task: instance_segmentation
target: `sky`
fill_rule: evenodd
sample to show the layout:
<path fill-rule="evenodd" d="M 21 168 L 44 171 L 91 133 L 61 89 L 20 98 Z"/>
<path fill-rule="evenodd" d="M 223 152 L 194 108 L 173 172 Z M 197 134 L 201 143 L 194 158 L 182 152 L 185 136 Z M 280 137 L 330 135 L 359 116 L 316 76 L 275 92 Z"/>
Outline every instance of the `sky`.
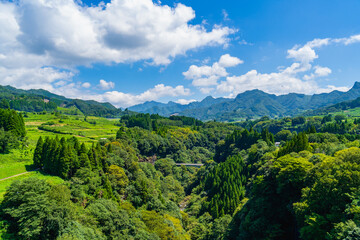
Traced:
<path fill-rule="evenodd" d="M 255 89 L 278 95 L 292 92 L 308 94 L 327 92 L 335 90 L 347 91 L 356 81 L 360 81 L 360 1 L 356 0 L 270 0 L 202 0 L 162 1 L 140 0 L 0 0 L 0 84 L 25 89 L 42 89 L 71 98 L 89 99 L 111 103 L 115 106 L 124 108 L 149 101 L 188 103 L 201 100 L 207 96 L 222 97 L 233 97 L 245 91 Z"/>

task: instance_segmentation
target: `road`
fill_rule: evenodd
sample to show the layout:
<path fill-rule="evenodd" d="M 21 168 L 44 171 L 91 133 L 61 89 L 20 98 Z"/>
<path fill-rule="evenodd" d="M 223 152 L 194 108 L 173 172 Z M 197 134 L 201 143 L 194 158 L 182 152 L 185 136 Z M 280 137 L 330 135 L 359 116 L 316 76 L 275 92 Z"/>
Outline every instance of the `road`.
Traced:
<path fill-rule="evenodd" d="M 6 180 L 12 178 L 26 174 L 31 172 L 39 170 L 40 169 L 37 169 L 33 170 L 21 173 L 8 177 L 0 179 L 0 181 Z"/>
<path fill-rule="evenodd" d="M 181 165 L 187 166 L 200 167 L 204 165 L 205 164 L 200 164 L 186 163 L 176 163 L 177 166 L 183 166 Z"/>

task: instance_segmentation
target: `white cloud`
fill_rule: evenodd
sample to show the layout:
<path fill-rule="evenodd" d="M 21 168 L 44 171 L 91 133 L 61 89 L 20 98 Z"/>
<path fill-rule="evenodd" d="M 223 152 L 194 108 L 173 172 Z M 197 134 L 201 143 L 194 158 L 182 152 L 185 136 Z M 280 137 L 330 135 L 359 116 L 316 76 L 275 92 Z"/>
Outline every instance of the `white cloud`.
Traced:
<path fill-rule="evenodd" d="M 217 85 L 219 78 L 228 76 L 226 68 L 235 66 L 243 63 L 243 61 L 237 57 L 233 57 L 228 54 L 223 54 L 220 58 L 218 62 L 214 62 L 212 66 L 205 65 L 201 66 L 191 65 L 187 71 L 182 73 L 186 79 L 191 79 L 194 86 L 201 87 L 212 86 Z"/>
<path fill-rule="evenodd" d="M 250 43 L 243 39 L 237 43 L 240 45 L 248 45 L 252 46 L 253 44 L 254 43 Z"/>
<path fill-rule="evenodd" d="M 175 87 L 167 86 L 163 84 L 159 84 L 155 86 L 155 87 L 137 95 L 115 91 L 106 92 L 98 97 L 100 101 L 106 102 L 107 101 L 112 103 L 120 107 L 127 107 L 148 101 L 157 100 L 163 97 L 167 97 L 186 96 L 190 95 L 190 90 L 180 85 Z"/>
<path fill-rule="evenodd" d="M 228 14 L 226 10 L 224 9 L 222 10 L 223 20 L 225 21 L 229 21 L 230 19 Z"/>
<path fill-rule="evenodd" d="M 316 66 L 314 67 L 315 69 L 315 74 L 318 76 L 326 76 L 330 74 L 331 74 L 332 70 L 331 72 L 331 69 L 327 67 Z"/>
<path fill-rule="evenodd" d="M 99 83 L 98 87 L 103 90 L 107 90 L 112 89 L 115 87 L 115 83 L 110 81 L 108 82 L 102 79 L 99 82 Z"/>
<path fill-rule="evenodd" d="M 83 82 L 81 86 L 84 88 L 90 88 L 91 86 L 92 85 L 88 82 L 84 82 L 84 84 Z"/>
<path fill-rule="evenodd" d="M 288 58 L 292 58 L 296 61 L 307 64 L 308 63 L 313 62 L 314 59 L 318 58 L 318 56 L 313 49 L 309 46 L 305 45 L 306 46 L 300 47 L 296 46 L 288 51 Z"/>
<path fill-rule="evenodd" d="M 323 77 L 327 76 L 332 73 L 332 71 L 331 69 L 327 67 L 315 66 L 314 69 L 314 73 L 312 73 L 309 75 L 304 75 L 303 79 L 305 80 L 309 80 L 313 79 L 317 77 Z"/>
<path fill-rule="evenodd" d="M 193 9 L 179 3 L 174 8 L 154 3 L 150 0 L 113 0 L 105 5 L 89 7 L 83 7 L 71 0 L 50 0 L 46 1 L 38 0 L 23 0 L 18 4 L 11 7 L 15 9 L 16 24 L 20 32 L 16 35 L 17 39 L 29 52 L 41 55 L 48 54 L 54 64 L 71 65 L 81 65 L 96 62 L 112 63 L 129 62 L 148 59 L 157 64 L 168 64 L 172 58 L 189 50 L 203 46 L 217 44 L 222 45 L 228 42 L 227 36 L 235 31 L 229 28 L 216 26 L 210 32 L 200 25 L 192 25 L 187 23 L 196 17 Z"/>
<path fill-rule="evenodd" d="M 191 94 L 190 90 L 181 85 L 175 87 L 167 86 L 163 84 L 159 84 L 139 94 L 134 94 L 126 93 L 118 91 L 108 91 L 100 94 L 96 94 L 88 90 L 84 90 L 82 87 L 82 84 L 69 83 L 69 84 L 56 88 L 52 90 L 55 94 L 64 95 L 70 98 L 74 98 L 86 100 L 95 100 L 101 102 L 109 102 L 118 107 L 127 107 L 142 103 L 147 101 L 158 100 L 164 97 L 171 97 L 188 96 Z"/>
<path fill-rule="evenodd" d="M 247 90 L 259 89 L 266 92 L 279 95 L 280 94 L 285 94 L 293 92 L 300 93 L 310 94 L 314 93 L 329 92 L 333 90 L 341 90 L 348 89 L 343 87 L 337 88 L 333 86 L 328 86 L 324 88 L 319 87 L 314 79 L 317 77 L 323 77 L 328 75 L 332 72 L 330 68 L 318 66 L 312 67 L 307 61 L 299 63 L 297 62 L 286 68 L 279 68 L 278 72 L 268 73 L 260 73 L 256 70 L 252 70 L 240 76 L 229 76 L 217 86 L 217 93 L 230 93 L 229 97 L 234 97 L 238 94 Z M 314 72 L 309 75 L 304 75 L 304 81 L 298 76 L 310 70 L 314 68 Z M 299 58 L 298 60 L 302 60 L 304 58 Z"/>
<path fill-rule="evenodd" d="M 314 48 L 318 48 L 332 44 L 337 43 L 345 45 L 347 45 L 360 42 L 360 34 L 356 35 L 353 35 L 349 37 L 345 38 L 333 38 L 315 39 L 306 43 L 304 46 L 295 45 L 292 49 L 288 50 L 288 58 L 292 58 L 296 60 L 297 61 L 309 63 L 313 61 L 314 59 L 318 58 L 314 50 Z"/>
<path fill-rule="evenodd" d="M 331 43 L 331 39 L 330 38 L 320 39 L 316 38 L 318 39 L 315 39 L 306 43 L 306 46 L 309 46 L 311 48 L 317 48 L 328 45 Z"/>
<path fill-rule="evenodd" d="M 56 82 L 63 80 L 69 81 L 77 72 L 76 67 L 81 66 L 90 66 L 95 63 L 111 64 L 124 63 L 130 63 L 143 60 L 155 65 L 165 65 L 170 63 L 176 56 L 185 54 L 189 51 L 205 46 L 226 45 L 229 40 L 228 36 L 236 30 L 227 27 L 217 26 L 206 26 L 190 23 L 195 17 L 195 11 L 191 8 L 179 3 L 173 7 L 156 3 L 151 0 L 113 0 L 109 3 L 87 7 L 74 0 L 35 0 L 7 1 L 0 1 L 0 84 L 10 84 L 15 87 L 26 88 L 39 87 L 53 90 Z"/>
<path fill-rule="evenodd" d="M 238 59 L 240 58 L 230 56 L 229 54 L 226 54 L 221 56 L 219 61 L 218 64 L 222 67 L 226 68 L 229 67 L 233 67 L 243 63 L 243 60 Z"/>
<path fill-rule="evenodd" d="M 50 67 L 36 68 L 12 68 L 8 69 L 4 67 L 0 66 L 0 81 L 2 85 L 9 85 L 18 87 L 24 89 L 37 89 L 41 88 L 46 90 L 53 91 L 54 89 L 53 83 L 63 80 L 69 80 L 73 77 L 73 73 L 66 71 L 60 71 L 56 69 Z"/>
<path fill-rule="evenodd" d="M 252 70 L 243 75 L 239 76 L 234 76 L 228 77 L 217 86 L 217 91 L 221 93 L 230 93 L 229 97 L 235 97 L 239 93 L 243 92 L 247 90 L 259 89 L 266 92 L 279 95 L 280 94 L 285 94 L 294 92 L 299 93 L 314 93 L 329 92 L 333 90 L 348 90 L 348 88 L 341 87 L 337 88 L 333 86 L 328 86 L 325 88 L 320 88 L 315 81 L 303 81 L 297 77 L 297 67 L 293 65 L 279 72 L 271 73 L 267 74 L 259 73 L 255 70 Z"/>
<path fill-rule="evenodd" d="M 192 85 L 195 86 L 199 87 L 204 86 L 208 86 L 217 85 L 217 82 L 220 77 L 216 75 L 212 75 L 214 76 L 211 76 L 207 78 L 197 78 L 193 80 Z"/>
<path fill-rule="evenodd" d="M 194 99 L 189 99 L 191 100 L 185 99 L 179 99 L 175 102 L 183 105 L 186 105 L 192 102 L 196 102 L 196 100 Z"/>
<path fill-rule="evenodd" d="M 214 90 L 215 90 L 215 88 L 207 87 L 202 87 L 199 89 L 201 93 L 205 94 L 209 94 L 210 93 Z"/>
<path fill-rule="evenodd" d="M 269 93 L 278 94 L 284 94 L 292 92 L 312 94 L 313 93 L 329 92 L 334 90 L 345 91 L 349 89 L 348 87 L 337 87 L 330 85 L 325 87 L 321 87 L 317 84 L 316 79 L 321 77 L 325 77 L 331 74 L 332 70 L 328 67 L 316 66 L 312 66 L 313 61 L 319 57 L 316 53 L 314 49 L 333 44 L 341 44 L 345 45 L 360 42 L 360 35 L 354 35 L 347 38 L 335 38 L 315 39 L 306 43 L 304 46 L 296 45 L 287 51 L 287 58 L 293 59 L 295 62 L 290 66 L 286 68 L 282 67 L 278 67 L 278 71 L 271 73 L 260 73 L 256 70 L 251 70 L 244 74 L 239 76 L 228 76 L 216 86 L 217 93 L 229 93 L 228 97 L 233 97 L 246 90 L 259 89 Z"/>
<path fill-rule="evenodd" d="M 246 90 L 259 89 L 269 93 L 282 94 L 293 92 L 309 92 L 313 90 L 313 86 L 311 83 L 302 81 L 295 77 L 295 73 L 296 67 L 292 66 L 279 72 L 267 74 L 258 73 L 256 70 L 252 70 L 243 75 L 227 77 L 226 80 L 221 82 L 217 87 L 217 91 L 223 93 L 230 93 L 232 97 L 236 96 L 239 93 L 246 91 Z"/>
<path fill-rule="evenodd" d="M 356 35 L 354 35 L 347 38 L 342 38 L 334 39 L 333 41 L 337 43 L 341 43 L 342 44 L 347 45 L 355 43 L 360 42 L 360 34 Z"/>

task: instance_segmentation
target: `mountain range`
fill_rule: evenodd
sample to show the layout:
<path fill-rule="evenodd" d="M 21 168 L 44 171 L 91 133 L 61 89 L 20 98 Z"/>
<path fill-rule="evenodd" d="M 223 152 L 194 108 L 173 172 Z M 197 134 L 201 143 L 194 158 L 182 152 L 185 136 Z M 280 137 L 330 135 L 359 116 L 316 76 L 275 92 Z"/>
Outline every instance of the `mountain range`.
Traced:
<path fill-rule="evenodd" d="M 163 116 L 178 115 L 182 115 L 192 117 L 203 120 L 234 121 L 247 118 L 255 118 L 263 116 L 277 117 L 292 116 L 302 114 L 307 111 L 325 107 L 342 102 L 352 100 L 360 97 L 360 82 L 356 82 L 348 92 L 343 92 L 335 90 L 329 93 L 325 93 L 310 95 L 291 93 L 284 95 L 279 95 L 269 94 L 259 90 L 251 90 L 238 94 L 234 99 L 226 98 L 214 98 L 209 96 L 201 101 L 183 105 L 174 102 L 170 102 L 166 104 L 152 101 L 130 107 L 129 110 L 144 113 L 158 114 Z"/>
<path fill-rule="evenodd" d="M 191 103 L 184 105 L 173 102 L 163 103 L 152 101 L 137 105 L 131 107 L 125 112 L 117 108 L 110 103 L 102 103 L 91 100 L 72 99 L 57 95 L 45 90 L 39 89 L 24 90 L 15 88 L 10 86 L 0 86 L 0 104 L 9 104 L 12 109 L 23 111 L 52 111 L 60 107 L 80 110 L 84 115 L 108 117 L 118 117 L 125 113 L 128 114 L 133 112 L 157 114 L 164 116 L 179 115 L 193 117 L 202 120 L 233 121 L 242 120 L 248 118 L 256 118 L 264 116 L 268 116 L 273 118 L 280 117 L 300 115 L 314 115 L 325 114 L 336 109 L 347 109 L 356 106 L 360 103 L 360 99 L 352 101 L 360 97 L 360 82 L 356 82 L 348 92 L 334 91 L 327 93 L 309 95 L 294 93 L 283 95 L 277 95 L 266 93 L 260 90 L 251 90 L 239 94 L 234 98 L 216 98 L 209 96 L 201 101 Z"/>

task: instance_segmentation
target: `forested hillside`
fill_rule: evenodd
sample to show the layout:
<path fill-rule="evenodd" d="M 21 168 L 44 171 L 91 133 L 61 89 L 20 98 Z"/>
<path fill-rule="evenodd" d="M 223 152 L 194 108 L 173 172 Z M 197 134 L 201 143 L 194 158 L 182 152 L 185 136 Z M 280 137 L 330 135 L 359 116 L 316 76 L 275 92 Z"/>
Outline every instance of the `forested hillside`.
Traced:
<path fill-rule="evenodd" d="M 77 99 L 71 99 L 60 96 L 41 89 L 37 90 L 23 90 L 14 88 L 10 86 L 0 86 L 0 108 L 10 108 L 18 111 L 33 112 L 38 112 L 47 111 L 51 112 L 56 111 L 60 106 L 64 109 L 70 109 L 66 112 L 76 114 L 80 112 L 85 115 L 91 116 L 114 117 L 118 117 L 122 115 L 121 109 L 118 109 L 109 103 L 100 103 L 95 101 L 89 100 L 89 101 Z"/>
<path fill-rule="evenodd" d="M 1 205 L 1 225 L 4 230 L 0 232 L 3 239 L 207 239 L 354 239 L 360 238 L 358 204 L 360 187 L 360 134 L 360 119 L 346 117 L 345 115 L 285 118 L 277 120 L 266 117 L 253 121 L 245 121 L 236 125 L 216 122 L 202 122 L 193 118 L 176 116 L 167 118 L 157 115 L 140 114 L 124 116 L 113 125 L 117 130 L 107 137 L 88 143 L 69 132 L 65 134 L 60 130 L 52 136 L 39 134 L 32 155 L 34 168 L 41 169 L 42 174 L 60 177 L 62 181 L 51 182 L 35 176 L 13 181 L 5 193 Z M 21 143 L 25 135 L 24 121 L 21 115 L 12 110 L 1 110 L 3 132 L 14 134 Z M 204 164 L 200 167 L 185 166 L 193 163 Z M 58 120 L 63 122 L 67 119 L 63 117 Z"/>

